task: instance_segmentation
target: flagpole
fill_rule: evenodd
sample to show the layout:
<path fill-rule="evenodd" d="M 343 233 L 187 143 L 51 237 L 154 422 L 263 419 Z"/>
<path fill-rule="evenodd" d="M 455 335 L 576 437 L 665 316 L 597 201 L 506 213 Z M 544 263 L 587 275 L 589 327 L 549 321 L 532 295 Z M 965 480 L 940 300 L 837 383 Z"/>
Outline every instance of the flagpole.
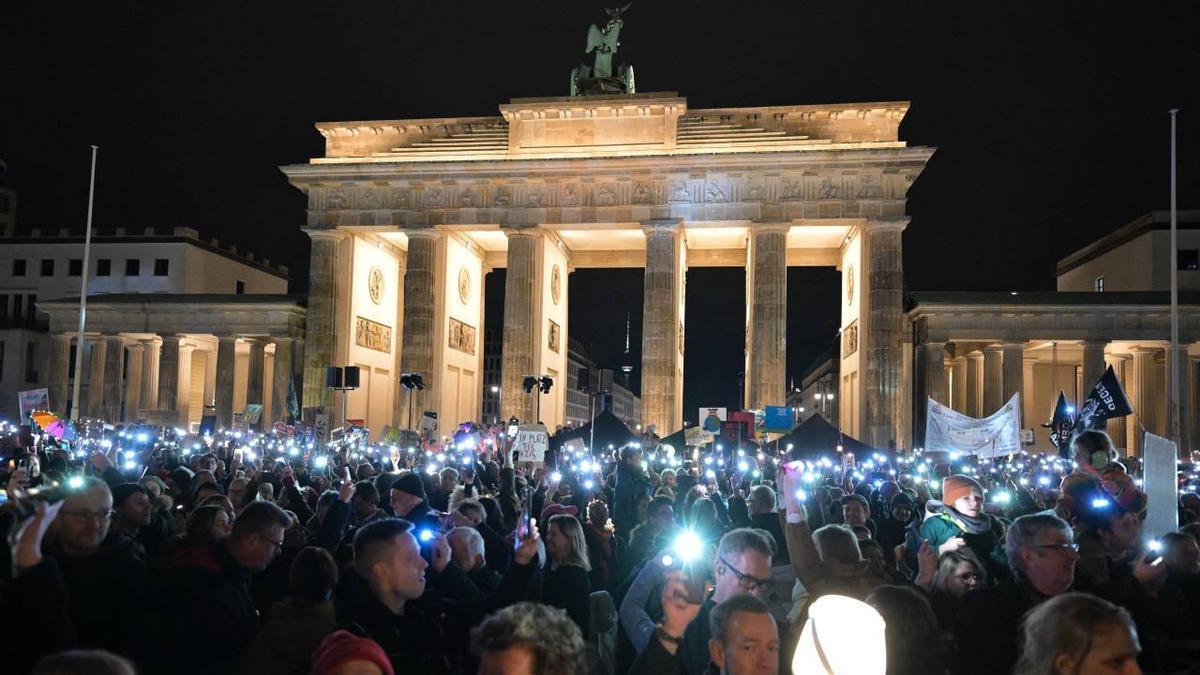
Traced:
<path fill-rule="evenodd" d="M 85 230 L 85 237 L 81 276 L 81 284 L 79 318 L 76 345 L 76 351 L 70 420 L 74 421 L 79 419 L 80 398 L 86 313 L 86 305 L 89 274 L 90 244 L 92 227 L 94 196 L 94 188 L 98 149 L 97 145 L 91 145 L 92 153 L 89 186 L 88 206 Z"/>
<path fill-rule="evenodd" d="M 1177 231 L 1176 145 L 1176 120 L 1178 109 L 1170 109 L 1169 113 L 1170 117 L 1170 294 L 1170 368 L 1170 433 L 1179 450 L 1185 449 L 1181 437 L 1180 400 L 1180 356 L 1178 351 L 1179 343 Z"/>

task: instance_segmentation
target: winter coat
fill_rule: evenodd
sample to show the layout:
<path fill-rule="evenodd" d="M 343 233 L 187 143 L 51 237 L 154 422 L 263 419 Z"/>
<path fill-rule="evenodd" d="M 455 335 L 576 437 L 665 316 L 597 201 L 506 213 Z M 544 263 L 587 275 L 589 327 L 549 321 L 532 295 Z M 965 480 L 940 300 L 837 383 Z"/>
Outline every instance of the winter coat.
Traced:
<path fill-rule="evenodd" d="M 587 571 L 576 565 L 562 565 L 544 572 L 543 582 L 539 601 L 547 605 L 565 610 L 570 618 L 579 626 L 583 637 L 588 635 L 590 615 L 590 594 L 592 590 Z"/>
<path fill-rule="evenodd" d="M 421 598 L 406 603 L 401 614 L 397 615 L 375 598 L 366 581 L 354 570 L 339 579 L 334 598 L 337 620 L 340 627 L 376 641 L 388 655 L 396 672 L 436 675 L 459 672 L 469 645 L 469 631 L 494 610 L 529 598 L 538 574 L 535 565 L 513 564 L 503 578 L 498 589 L 486 597 L 476 597 L 464 600 L 448 598 L 443 594 L 429 588 Z M 443 574 L 435 573 L 432 567 L 427 570 L 428 577 L 435 587 Z M 455 565 L 450 563 L 447 570 Z"/>
<path fill-rule="evenodd" d="M 0 605 L 7 609 L 0 613 L 0 644 L 4 644 L 14 672 L 26 672 L 42 656 L 73 648 L 105 649 L 144 663 L 150 592 L 147 581 L 147 569 L 132 540 L 121 534 L 110 532 L 97 553 L 85 556 L 70 556 L 49 547 L 41 563 L 24 571 L 11 582 Z"/>
<path fill-rule="evenodd" d="M 154 615 L 159 621 L 160 670 L 164 672 L 205 674 L 235 672 L 259 626 L 259 618 L 249 586 L 251 573 L 236 562 L 223 542 L 212 545 L 180 550 L 169 560 L 165 561 L 160 584 L 158 612 Z"/>
<path fill-rule="evenodd" d="M 962 609 L 954 623 L 954 636 L 957 652 L 950 672 L 966 675 L 1009 675 L 1012 671 L 1019 654 L 1019 635 L 1021 620 L 1026 613 L 1047 599 L 1035 591 L 1022 580 L 1009 578 L 998 586 L 966 594 L 962 604 Z"/>
<path fill-rule="evenodd" d="M 613 521 L 618 531 L 627 532 L 638 524 L 637 503 L 638 496 L 644 495 L 649 496 L 651 487 L 650 481 L 640 467 L 622 461 L 617 467 L 615 493 L 612 514 Z"/>
<path fill-rule="evenodd" d="M 288 597 L 275 603 L 268 612 L 265 623 L 248 648 L 244 657 L 241 672 L 256 675 L 304 675 L 310 672 L 312 653 L 324 638 L 336 629 L 334 605 L 332 599 L 318 604 L 299 604 Z"/>
<path fill-rule="evenodd" d="M 976 534 L 969 533 L 966 526 L 948 506 L 925 519 L 921 527 L 921 538 L 928 542 L 935 552 L 943 544 L 956 537 L 962 537 L 966 544 L 985 565 L 990 579 L 1001 580 L 1009 576 L 1008 560 L 1003 546 L 1004 526 L 1000 520 L 989 514 L 980 514 L 988 520 L 990 527 L 988 531 Z"/>

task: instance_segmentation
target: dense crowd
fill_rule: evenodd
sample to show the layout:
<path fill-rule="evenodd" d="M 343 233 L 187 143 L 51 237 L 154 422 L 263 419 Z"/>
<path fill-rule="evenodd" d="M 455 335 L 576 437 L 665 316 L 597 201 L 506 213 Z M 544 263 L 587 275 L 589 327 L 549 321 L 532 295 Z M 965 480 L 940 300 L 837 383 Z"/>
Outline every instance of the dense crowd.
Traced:
<path fill-rule="evenodd" d="M 1179 467 L 1179 530 L 1150 541 L 1141 533 L 1147 505 L 1136 463 L 1119 457 L 1104 432 L 1084 431 L 1071 441 L 1071 459 L 1026 454 L 989 460 L 972 457 L 877 453 L 857 460 L 838 453 L 738 444 L 675 449 L 652 441 L 604 449 L 558 448 L 536 463 L 518 462 L 502 429 L 467 427 L 444 443 L 370 444 L 362 432 L 325 446 L 281 429 L 196 436 L 177 430 L 94 426 L 70 444 L 27 427 L 6 429 L 5 498 L 0 514 L 9 557 L 1 587 L 5 673 L 416 673 L 697 675 L 701 673 L 1102 673 L 1187 672 L 1200 666 L 1200 501 L 1189 462 Z"/>

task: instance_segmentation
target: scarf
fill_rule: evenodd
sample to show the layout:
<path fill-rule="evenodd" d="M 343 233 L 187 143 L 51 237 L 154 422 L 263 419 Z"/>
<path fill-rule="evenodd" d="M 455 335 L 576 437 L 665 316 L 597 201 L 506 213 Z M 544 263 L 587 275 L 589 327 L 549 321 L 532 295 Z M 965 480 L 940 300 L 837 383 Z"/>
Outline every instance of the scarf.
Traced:
<path fill-rule="evenodd" d="M 934 513 L 950 521 L 966 533 L 971 534 L 985 534 L 992 532 L 992 524 L 988 515 L 984 514 L 974 517 L 967 516 L 957 511 L 943 502 L 936 506 Z"/>

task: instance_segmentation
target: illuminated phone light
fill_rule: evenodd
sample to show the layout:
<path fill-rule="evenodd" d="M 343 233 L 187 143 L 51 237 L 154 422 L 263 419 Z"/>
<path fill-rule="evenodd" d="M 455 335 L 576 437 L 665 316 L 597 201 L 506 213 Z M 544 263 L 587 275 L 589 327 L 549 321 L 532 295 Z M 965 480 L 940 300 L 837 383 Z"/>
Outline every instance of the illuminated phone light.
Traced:
<path fill-rule="evenodd" d="M 78 489 L 82 487 L 84 483 L 83 477 L 79 476 L 72 476 L 67 480 L 67 484 L 70 489 Z"/>
<path fill-rule="evenodd" d="M 738 470 L 743 473 L 749 470 L 749 465 L 744 461 L 738 462 Z"/>
<path fill-rule="evenodd" d="M 429 542 L 433 540 L 435 536 L 432 530 L 428 529 L 423 529 L 419 531 L 419 538 L 421 542 Z"/>
<path fill-rule="evenodd" d="M 796 495 L 796 499 L 802 502 L 807 501 L 808 497 L 806 491 L 802 489 L 798 489 L 795 494 Z"/>
<path fill-rule="evenodd" d="M 595 488 L 595 483 L 593 479 L 589 479 L 584 482 L 584 488 L 587 490 L 591 490 Z"/>
<path fill-rule="evenodd" d="M 562 475 L 559 471 L 554 471 L 550 477 L 552 482 L 558 483 L 562 480 Z"/>
<path fill-rule="evenodd" d="M 1091 501 L 1092 508 L 1102 509 L 1111 506 L 1111 502 L 1105 498 L 1096 498 Z"/>
<path fill-rule="evenodd" d="M 706 477 L 709 479 L 714 479 L 716 476 L 715 470 L 709 469 L 706 472 Z"/>
<path fill-rule="evenodd" d="M 1161 541 L 1156 539 L 1152 539 L 1147 542 L 1147 546 L 1150 551 L 1156 552 L 1161 552 L 1163 547 Z"/>

